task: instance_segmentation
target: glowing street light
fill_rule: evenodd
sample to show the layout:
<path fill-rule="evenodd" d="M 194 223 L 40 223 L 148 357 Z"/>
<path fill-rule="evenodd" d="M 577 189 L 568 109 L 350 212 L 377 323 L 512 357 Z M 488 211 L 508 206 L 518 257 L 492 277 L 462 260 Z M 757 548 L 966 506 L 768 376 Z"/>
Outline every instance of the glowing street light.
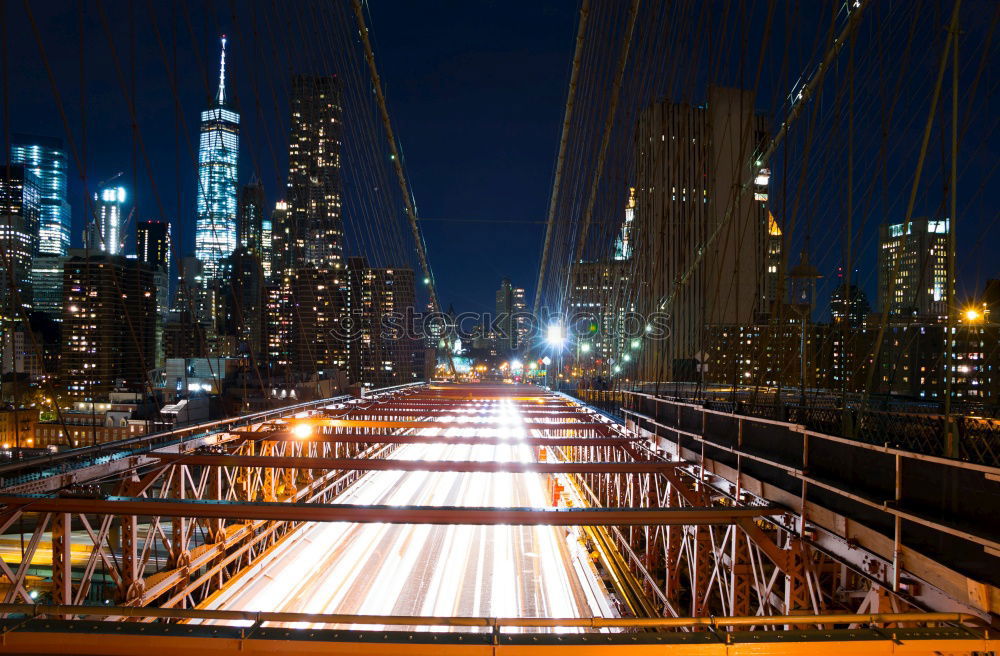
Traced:
<path fill-rule="evenodd" d="M 523 369 L 523 364 L 521 361 L 517 360 L 513 360 L 510 364 L 511 370 L 515 371 Z"/>
<path fill-rule="evenodd" d="M 311 436 L 312 432 L 312 428 L 309 424 L 301 423 L 296 425 L 292 428 L 292 432 L 293 436 L 299 439 L 305 439 Z"/>
<path fill-rule="evenodd" d="M 982 313 L 974 307 L 970 307 L 964 311 L 964 318 L 970 323 L 974 323 L 979 321 L 982 317 Z"/>
<path fill-rule="evenodd" d="M 591 351 L 591 347 L 589 343 L 583 343 L 580 348 L 583 353 L 587 353 Z"/>
<path fill-rule="evenodd" d="M 542 362 L 545 366 L 549 366 L 550 365 L 552 361 L 550 357 L 549 356 L 545 356 L 542 360 Z"/>
<path fill-rule="evenodd" d="M 561 347 L 565 342 L 565 335 L 564 337 L 562 326 L 558 324 L 552 324 L 548 326 L 547 335 L 547 340 L 550 345 L 557 347 Z"/>

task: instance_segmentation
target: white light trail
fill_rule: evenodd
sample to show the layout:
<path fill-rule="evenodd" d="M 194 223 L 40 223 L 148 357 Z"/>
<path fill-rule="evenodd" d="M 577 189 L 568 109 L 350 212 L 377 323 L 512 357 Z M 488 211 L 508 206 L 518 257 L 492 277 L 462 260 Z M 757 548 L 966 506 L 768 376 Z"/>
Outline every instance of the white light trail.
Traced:
<path fill-rule="evenodd" d="M 455 526 L 378 524 L 318 523 L 307 525 L 276 547 L 267 562 L 233 581 L 206 604 L 206 608 L 348 614 L 543 617 L 583 617 L 615 615 L 576 529 L 541 526 Z M 338 503 L 432 506 L 547 507 L 546 476 L 539 474 L 371 471 L 337 499 Z M 498 435 L 511 441 L 507 445 L 404 444 L 391 457 L 404 460 L 534 462 L 533 448 L 518 442 L 527 435 L 517 406 L 507 401 L 479 408 L 476 417 L 452 415 L 453 427 L 420 429 L 417 435 Z"/>

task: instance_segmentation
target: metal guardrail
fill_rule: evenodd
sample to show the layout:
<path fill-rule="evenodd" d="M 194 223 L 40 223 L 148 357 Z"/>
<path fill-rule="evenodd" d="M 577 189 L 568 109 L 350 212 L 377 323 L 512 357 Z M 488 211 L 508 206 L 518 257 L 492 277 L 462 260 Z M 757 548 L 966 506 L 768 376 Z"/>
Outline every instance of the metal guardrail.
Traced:
<path fill-rule="evenodd" d="M 74 616 L 113 619 L 125 618 L 249 622 L 259 625 L 266 622 L 299 623 L 334 625 L 475 627 L 500 628 L 623 628 L 672 629 L 706 627 L 769 626 L 815 624 L 829 625 L 840 624 L 881 625 L 908 622 L 926 624 L 984 624 L 977 616 L 965 613 L 906 613 L 852 614 L 848 613 L 754 616 L 726 616 L 659 618 L 617 618 L 587 617 L 581 618 L 527 617 L 410 616 L 396 615 L 364 615 L 313 613 L 103 606 L 10 604 L 0 604 L 0 614 L 30 617 L 53 616 Z"/>
<path fill-rule="evenodd" d="M 901 405 L 886 409 L 849 407 L 842 408 L 831 405 L 816 405 L 791 402 L 780 405 L 740 398 L 734 401 L 699 398 L 623 390 L 597 390 L 583 389 L 572 392 L 576 398 L 612 416 L 620 416 L 627 405 L 625 398 L 633 394 L 644 394 L 670 402 L 697 405 L 708 410 L 800 425 L 810 430 L 870 444 L 938 457 L 949 457 L 946 451 L 944 415 L 927 412 L 901 411 Z M 1000 419 L 976 416 L 959 416 L 958 421 L 958 460 L 1000 468 Z"/>
<path fill-rule="evenodd" d="M 0 465 L 0 489 L 29 482 L 75 469 L 102 464 L 206 436 L 214 433 L 223 432 L 331 404 L 343 402 L 357 398 L 350 395 L 339 395 L 231 418 L 227 418 L 90 446 L 77 448 Z M 420 386 L 426 383 L 418 382 L 383 388 L 366 392 L 366 398 Z"/>

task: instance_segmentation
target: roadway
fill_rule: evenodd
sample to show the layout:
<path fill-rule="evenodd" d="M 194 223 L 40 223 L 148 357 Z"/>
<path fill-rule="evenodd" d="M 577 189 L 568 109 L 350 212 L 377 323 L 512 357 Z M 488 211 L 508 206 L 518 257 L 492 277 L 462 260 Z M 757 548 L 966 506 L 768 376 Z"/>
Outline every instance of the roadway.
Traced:
<path fill-rule="evenodd" d="M 615 617 L 608 595 L 579 539 L 579 530 L 545 526 L 505 526 L 361 524 L 340 523 L 307 524 L 274 547 L 263 564 L 245 571 L 207 601 L 204 608 L 344 614 L 503 617 Z M 371 471 L 337 499 L 337 503 L 435 506 L 548 507 L 546 475 L 534 473 L 488 473 Z M 457 444 L 406 444 L 395 451 L 391 457 L 406 460 L 536 461 L 535 450 L 517 439 L 544 431 L 524 430 L 516 405 L 502 402 L 476 406 L 477 415 L 455 413 L 455 427 L 417 429 L 413 434 L 431 436 L 505 436 L 511 443 L 495 445 Z"/>

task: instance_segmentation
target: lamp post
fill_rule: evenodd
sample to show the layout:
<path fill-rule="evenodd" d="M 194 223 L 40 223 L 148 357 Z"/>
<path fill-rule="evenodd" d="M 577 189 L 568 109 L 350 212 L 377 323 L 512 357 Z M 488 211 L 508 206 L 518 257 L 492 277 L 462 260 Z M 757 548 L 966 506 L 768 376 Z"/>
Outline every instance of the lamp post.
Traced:
<path fill-rule="evenodd" d="M 557 370 L 561 370 L 561 358 L 563 347 L 565 343 L 565 337 L 562 325 L 558 323 L 549 324 L 547 331 L 547 343 L 555 350 L 556 356 L 556 363 Z M 558 377 L 555 381 L 558 389 Z M 546 362 L 547 367 L 550 363 Z M 548 376 L 548 367 L 547 374 Z"/>
<path fill-rule="evenodd" d="M 807 251 L 803 250 L 800 255 L 800 263 L 790 271 L 788 276 L 791 281 L 792 306 L 796 309 L 800 316 L 800 343 L 799 347 L 800 363 L 799 381 L 800 385 L 800 404 L 805 406 L 806 368 L 806 332 L 807 324 L 815 305 L 816 281 L 823 277 L 818 270 L 809 263 Z"/>

